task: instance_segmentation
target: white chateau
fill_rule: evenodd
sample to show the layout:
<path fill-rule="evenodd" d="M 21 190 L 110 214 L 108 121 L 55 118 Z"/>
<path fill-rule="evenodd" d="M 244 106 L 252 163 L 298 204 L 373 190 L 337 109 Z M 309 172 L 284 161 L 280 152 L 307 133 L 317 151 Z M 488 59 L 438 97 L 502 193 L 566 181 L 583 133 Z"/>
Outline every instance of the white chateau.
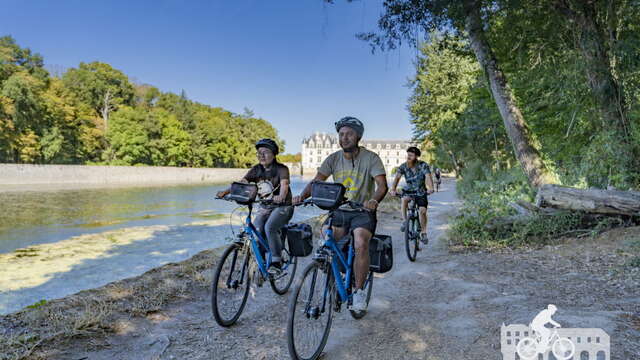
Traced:
<path fill-rule="evenodd" d="M 305 175 L 314 175 L 324 159 L 332 153 L 340 149 L 337 136 L 321 132 L 317 132 L 309 137 L 303 139 L 301 152 L 303 173 Z M 413 144 L 407 140 L 373 140 L 361 139 L 360 145 L 378 154 L 384 164 L 388 177 L 392 175 L 392 170 L 406 161 L 406 149 Z"/>

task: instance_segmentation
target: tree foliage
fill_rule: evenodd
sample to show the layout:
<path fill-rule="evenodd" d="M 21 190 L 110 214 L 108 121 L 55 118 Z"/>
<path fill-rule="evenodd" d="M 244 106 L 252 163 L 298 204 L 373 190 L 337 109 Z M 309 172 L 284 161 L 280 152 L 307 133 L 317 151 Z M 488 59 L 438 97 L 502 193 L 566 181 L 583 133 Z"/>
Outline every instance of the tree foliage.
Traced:
<path fill-rule="evenodd" d="M 89 163 L 98 164 L 129 165 L 246 167 L 255 162 L 254 142 L 261 138 L 268 137 L 275 139 L 284 151 L 284 144 L 268 121 L 256 117 L 249 111 L 239 114 L 191 101 L 183 90 L 180 95 L 161 91 L 154 86 L 133 84 L 123 72 L 101 62 L 82 63 L 66 72 L 59 78 L 50 76 L 43 66 L 43 57 L 19 46 L 10 36 L 0 37 L 0 163 L 77 164 Z"/>
<path fill-rule="evenodd" d="M 640 94 L 639 73 L 640 28 L 640 5 L 634 1 L 576 0 L 505 0 L 495 1 L 473 0 L 389 0 L 384 3 L 385 9 L 378 22 L 379 31 L 358 35 L 377 49 L 385 50 L 407 43 L 421 47 L 410 105 L 416 136 L 422 140 L 442 167 L 462 171 L 472 163 L 480 163 L 486 171 L 504 170 L 514 166 L 514 152 L 497 120 L 500 113 L 492 97 L 497 97 L 482 60 L 475 63 L 472 54 L 478 55 L 477 49 L 471 47 L 469 32 L 469 7 L 480 6 L 483 36 L 506 79 L 516 105 L 526 121 L 531 145 L 538 149 L 547 169 L 551 169 L 563 184 L 567 185 L 628 188 L 639 188 L 640 182 L 640 151 L 638 98 Z"/>

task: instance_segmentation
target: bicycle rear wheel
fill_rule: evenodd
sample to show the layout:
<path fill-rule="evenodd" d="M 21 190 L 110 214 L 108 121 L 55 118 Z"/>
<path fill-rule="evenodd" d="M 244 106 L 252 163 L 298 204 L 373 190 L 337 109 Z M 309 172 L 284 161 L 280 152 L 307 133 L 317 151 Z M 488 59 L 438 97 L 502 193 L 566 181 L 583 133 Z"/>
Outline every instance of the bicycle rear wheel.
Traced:
<path fill-rule="evenodd" d="M 418 224 L 418 219 L 408 216 L 405 222 L 405 230 L 404 234 L 405 238 L 405 247 L 408 258 L 412 263 L 416 260 L 416 256 L 419 244 L 418 243 L 418 234 L 417 230 Z"/>
<path fill-rule="evenodd" d="M 321 264 L 315 261 L 306 267 L 302 275 L 297 282 L 290 299 L 289 303 L 287 327 L 287 335 L 288 347 L 291 358 L 295 360 L 314 360 L 320 357 L 328 339 L 331 326 L 334 301 L 334 293 L 333 280 L 329 264 Z"/>
<path fill-rule="evenodd" d="M 368 275 L 365 283 L 365 287 L 367 287 L 367 292 L 366 303 L 368 307 L 369 303 L 371 297 L 372 291 L 374 274 L 371 270 Z M 363 318 L 366 314 L 367 310 L 358 311 L 350 310 L 350 312 L 351 316 L 355 319 L 359 319 Z"/>
<path fill-rule="evenodd" d="M 283 295 L 287 293 L 290 287 L 293 282 L 297 268 L 298 261 L 297 257 L 290 257 L 288 252 L 286 250 L 282 252 L 283 270 L 283 275 L 274 279 L 272 276 L 269 280 L 272 288 L 275 293 L 279 295 Z"/>
<path fill-rule="evenodd" d="M 242 313 L 248 297 L 251 278 L 249 272 L 250 253 L 238 244 L 231 244 L 225 251 L 221 257 L 213 277 L 211 302 L 213 315 L 217 323 L 221 326 L 228 327 L 234 324 Z"/>

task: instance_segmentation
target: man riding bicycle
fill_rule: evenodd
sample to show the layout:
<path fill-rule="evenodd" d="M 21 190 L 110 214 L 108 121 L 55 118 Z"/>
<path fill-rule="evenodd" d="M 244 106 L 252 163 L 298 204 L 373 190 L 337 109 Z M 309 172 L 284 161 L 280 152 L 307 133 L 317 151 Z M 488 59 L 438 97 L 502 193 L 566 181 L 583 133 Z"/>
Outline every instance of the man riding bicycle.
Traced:
<path fill-rule="evenodd" d="M 256 183 L 258 187 L 258 194 L 261 199 L 272 200 L 276 206 L 261 205 L 255 212 L 254 224 L 260 233 L 265 236 L 272 254 L 272 260 L 269 273 L 277 277 L 281 272 L 281 259 L 282 243 L 280 230 L 292 218 L 293 210 L 291 204 L 292 196 L 289 190 L 290 174 L 287 166 L 278 162 L 276 158 L 279 151 L 277 143 L 271 139 L 261 139 L 255 144 L 256 152 L 259 163 L 251 168 L 241 181 L 247 183 Z M 217 196 L 222 197 L 230 193 L 230 188 L 223 191 L 218 192 Z"/>
<path fill-rule="evenodd" d="M 440 168 L 436 167 L 434 171 L 434 173 L 436 180 L 436 184 L 438 185 L 438 189 L 441 183 L 441 172 Z"/>
<path fill-rule="evenodd" d="M 339 239 L 352 232 L 354 237 L 355 259 L 354 265 L 355 285 L 352 301 L 352 309 L 358 311 L 366 310 L 366 290 L 364 286 L 366 278 L 369 272 L 369 242 L 375 232 L 377 223 L 376 212 L 378 205 L 384 198 L 388 190 L 385 169 L 379 155 L 358 145 L 364 133 L 364 127 L 361 121 L 353 117 L 344 117 L 335 123 L 340 145 L 342 149 L 328 156 L 321 165 L 313 181 L 324 181 L 331 175 L 334 182 L 343 184 L 347 188 L 346 197 L 351 201 L 364 204 L 366 211 L 350 211 L 350 205 L 344 205 L 334 213 L 333 224 L 334 238 Z M 309 183 L 300 195 L 293 198 L 293 204 L 300 203 L 311 195 L 311 183 Z"/>
<path fill-rule="evenodd" d="M 540 338 L 540 343 L 547 344 L 550 338 L 551 334 L 551 330 L 544 325 L 551 324 L 556 327 L 562 326 L 551 318 L 557 312 L 557 308 L 554 304 L 549 304 L 547 309 L 543 310 L 534 318 L 529 326 Z"/>
<path fill-rule="evenodd" d="M 428 195 L 433 193 L 434 185 L 429 165 L 425 162 L 418 159 L 422 152 L 416 147 L 411 146 L 407 150 L 407 162 L 403 163 L 398 169 L 389 195 L 395 196 L 397 186 L 402 176 L 405 176 L 406 185 L 403 191 L 411 192 L 415 192 L 417 196 L 413 196 L 419 208 L 419 215 L 421 227 L 421 240 L 425 245 L 428 243 L 427 232 L 427 225 L 428 219 L 427 215 L 428 199 Z M 407 214 L 407 208 L 411 197 L 402 197 L 402 220 L 401 231 L 405 232 L 404 226 Z M 428 186 L 428 191 L 425 187 L 425 181 Z"/>

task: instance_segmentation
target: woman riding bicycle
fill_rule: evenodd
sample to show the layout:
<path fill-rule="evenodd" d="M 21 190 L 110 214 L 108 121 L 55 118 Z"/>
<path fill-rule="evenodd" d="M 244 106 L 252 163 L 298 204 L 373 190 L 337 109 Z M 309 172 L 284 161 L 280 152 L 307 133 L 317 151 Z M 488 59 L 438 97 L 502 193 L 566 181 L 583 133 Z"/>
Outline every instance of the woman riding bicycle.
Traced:
<path fill-rule="evenodd" d="M 271 139 L 260 139 L 255 146 L 259 163 L 251 168 L 241 181 L 258 184 L 258 196 L 262 199 L 271 199 L 275 205 L 260 205 L 256 211 L 253 223 L 263 236 L 265 236 L 272 254 L 272 262 L 268 272 L 274 275 L 278 275 L 281 271 L 281 260 L 282 244 L 280 232 L 282 227 L 288 223 L 294 213 L 291 204 L 292 197 L 289 186 L 290 182 L 290 175 L 288 167 L 280 163 L 276 159 L 279 149 L 275 141 Z M 230 193 L 231 188 L 218 192 L 217 196 L 222 197 Z"/>

